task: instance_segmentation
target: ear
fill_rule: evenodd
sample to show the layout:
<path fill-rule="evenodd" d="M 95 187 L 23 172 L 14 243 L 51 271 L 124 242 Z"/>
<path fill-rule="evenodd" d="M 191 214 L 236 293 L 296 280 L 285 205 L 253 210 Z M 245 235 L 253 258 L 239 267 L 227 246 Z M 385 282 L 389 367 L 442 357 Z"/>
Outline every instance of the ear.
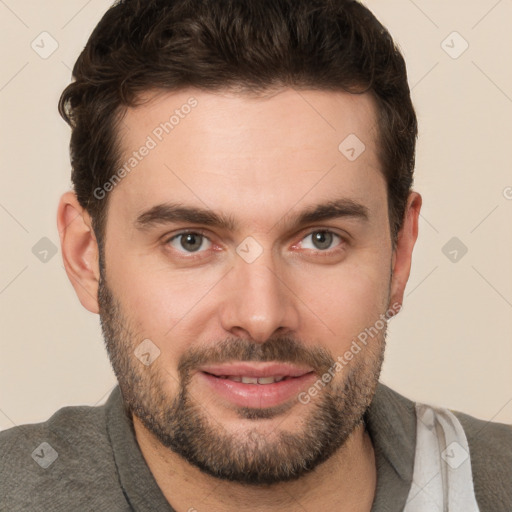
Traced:
<path fill-rule="evenodd" d="M 420 194 L 416 192 L 410 192 L 408 199 L 403 224 L 398 234 L 396 247 L 393 253 L 392 262 L 392 272 L 391 287 L 390 304 L 397 304 L 402 305 L 404 292 L 410 273 L 413 248 L 416 242 L 418 234 L 418 223 L 420 211 L 422 203 L 422 198 Z"/>
<path fill-rule="evenodd" d="M 82 305 L 94 314 L 99 312 L 98 302 L 99 264 L 99 253 L 97 241 L 92 228 L 91 216 L 80 205 L 74 192 L 66 192 L 60 199 L 57 215 L 57 221 L 61 244 L 62 256 L 66 272 Z"/>

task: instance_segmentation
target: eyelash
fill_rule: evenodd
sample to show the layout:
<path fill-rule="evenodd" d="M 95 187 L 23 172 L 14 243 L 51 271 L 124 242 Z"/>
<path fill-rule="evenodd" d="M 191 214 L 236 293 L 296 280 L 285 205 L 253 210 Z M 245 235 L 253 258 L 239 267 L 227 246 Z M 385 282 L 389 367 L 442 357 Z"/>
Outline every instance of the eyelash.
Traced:
<path fill-rule="evenodd" d="M 325 228 L 317 228 L 310 231 L 303 236 L 300 241 L 302 242 L 307 237 L 319 232 L 324 233 L 328 233 L 340 239 L 340 242 L 332 249 L 323 250 L 317 249 L 319 250 L 306 249 L 311 253 L 325 255 L 332 255 L 341 250 L 341 246 L 346 245 L 347 240 L 339 234 L 332 230 Z M 173 241 L 189 234 L 199 235 L 211 243 L 213 243 L 203 231 L 199 230 L 186 230 L 173 235 L 165 240 L 164 245 L 169 245 Z M 207 250 L 198 251 L 197 253 L 193 252 L 188 253 L 183 251 L 175 250 L 175 252 L 179 253 L 183 259 L 192 260 L 204 258 L 203 253 Z M 184 257 L 183 254 L 189 254 Z M 292 245 L 296 246 L 297 244 Z"/>

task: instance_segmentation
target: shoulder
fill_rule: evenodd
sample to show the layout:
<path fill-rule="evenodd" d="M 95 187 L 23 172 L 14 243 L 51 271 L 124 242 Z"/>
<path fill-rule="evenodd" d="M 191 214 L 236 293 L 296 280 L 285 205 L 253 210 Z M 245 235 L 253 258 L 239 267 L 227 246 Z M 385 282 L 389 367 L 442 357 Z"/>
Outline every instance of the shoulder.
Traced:
<path fill-rule="evenodd" d="M 104 407 L 96 407 L 77 406 L 62 408 L 55 413 L 45 422 L 22 425 L 0 432 L 0 447 L 2 455 L 2 470 L 6 463 L 15 464 L 26 462 L 27 451 L 30 459 L 32 459 L 32 451 L 41 443 L 50 444 L 50 440 L 66 451 L 67 458 L 71 455 L 78 455 L 87 444 L 92 445 L 101 444 L 105 437 L 106 432 L 105 428 Z"/>
<path fill-rule="evenodd" d="M 18 426 L 0 433 L 0 510 L 69 510 L 70 505 L 80 503 L 84 510 L 91 510 L 109 505 L 110 501 L 104 501 L 105 492 L 111 497 L 118 485 L 115 465 L 106 425 L 106 406 L 93 407 L 77 406 L 61 408 L 46 422 Z"/>
<path fill-rule="evenodd" d="M 451 410 L 462 426 L 468 442 L 475 493 L 481 512 L 512 512 L 512 425 L 481 420 L 458 411 Z M 374 430 L 373 438 L 380 441 L 381 446 L 392 445 L 388 451 L 388 458 L 395 457 L 395 468 L 402 469 L 402 475 L 412 475 L 416 434 L 416 417 L 415 402 L 403 396 L 399 393 L 380 383 L 370 410 L 373 410 Z M 399 452 L 399 457 L 394 456 Z M 407 466 L 404 461 L 409 461 Z"/>
<path fill-rule="evenodd" d="M 482 512 L 487 511 L 512 511 L 512 425 L 481 420 L 457 411 L 452 411 L 462 425 L 468 441 L 476 497 L 479 503 Z"/>

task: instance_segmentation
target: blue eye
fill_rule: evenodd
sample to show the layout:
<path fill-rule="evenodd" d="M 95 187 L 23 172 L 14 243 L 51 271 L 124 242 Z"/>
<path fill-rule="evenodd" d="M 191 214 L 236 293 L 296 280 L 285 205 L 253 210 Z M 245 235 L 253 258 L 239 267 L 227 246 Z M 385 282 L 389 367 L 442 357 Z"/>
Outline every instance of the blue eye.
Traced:
<path fill-rule="evenodd" d="M 197 252 L 201 249 L 205 249 L 204 245 L 210 243 L 211 243 L 205 236 L 199 233 L 193 232 L 187 232 L 176 235 L 169 240 L 169 244 L 175 249 L 179 250 L 181 252 L 185 251 L 190 253 Z"/>
<path fill-rule="evenodd" d="M 335 239 L 342 241 L 342 238 L 338 235 L 332 232 L 325 230 L 317 230 L 304 237 L 301 246 L 304 248 L 323 251 L 330 249 L 332 244 Z M 303 242 L 309 238 L 311 239 L 310 247 L 305 247 Z"/>

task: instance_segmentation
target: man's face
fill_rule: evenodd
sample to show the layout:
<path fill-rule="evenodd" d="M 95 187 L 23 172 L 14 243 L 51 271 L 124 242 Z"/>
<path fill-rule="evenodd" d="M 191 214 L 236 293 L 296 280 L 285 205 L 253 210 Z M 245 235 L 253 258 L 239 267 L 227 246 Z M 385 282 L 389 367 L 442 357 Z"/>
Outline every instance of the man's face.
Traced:
<path fill-rule="evenodd" d="M 392 254 L 386 186 L 377 155 L 376 107 L 368 95 L 286 89 L 271 97 L 255 99 L 242 95 L 209 93 L 193 90 L 162 94 L 128 112 L 121 126 L 122 164 L 138 150 L 137 163 L 110 194 L 104 256 L 105 266 L 99 293 L 101 319 L 109 353 L 125 399 L 137 419 L 165 445 L 211 475 L 248 483 L 269 483 L 298 477 L 335 453 L 358 424 L 374 393 L 382 361 L 386 328 L 378 321 L 389 307 Z M 349 359 L 342 357 L 361 333 L 378 324 L 378 331 Z M 169 133 L 157 128 L 179 109 L 179 120 Z M 192 96 L 198 101 L 194 108 L 182 108 Z M 207 215 L 193 217 L 191 209 L 203 210 Z M 320 382 L 330 368 L 329 383 Z M 151 150 L 139 152 L 144 144 Z"/>

